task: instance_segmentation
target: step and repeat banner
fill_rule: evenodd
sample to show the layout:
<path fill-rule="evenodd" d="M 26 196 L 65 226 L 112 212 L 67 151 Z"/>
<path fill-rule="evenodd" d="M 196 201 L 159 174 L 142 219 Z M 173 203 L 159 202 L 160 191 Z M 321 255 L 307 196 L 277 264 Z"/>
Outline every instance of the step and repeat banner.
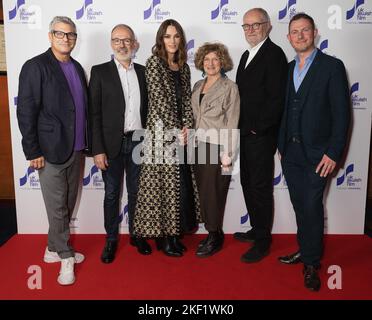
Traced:
<path fill-rule="evenodd" d="M 342 166 L 330 182 L 325 202 L 326 214 L 325 232 L 332 234 L 363 234 L 364 225 L 371 126 L 371 100 L 372 66 L 370 59 L 372 52 L 372 0 L 228 0 L 23 0 L 3 0 L 9 97 L 15 189 L 19 233 L 46 233 L 48 229 L 47 219 L 40 188 L 38 173 L 29 167 L 22 152 L 21 137 L 16 118 L 18 78 L 23 62 L 43 52 L 49 47 L 48 34 L 49 23 L 55 15 L 67 15 L 77 23 L 78 39 L 72 56 L 82 64 L 89 78 L 91 66 L 111 60 L 110 33 L 114 25 L 124 22 L 133 28 L 140 44 L 135 61 L 144 65 L 150 54 L 160 22 L 169 18 L 176 19 L 183 26 L 187 38 L 188 60 L 192 74 L 192 84 L 201 78 L 201 73 L 194 68 L 193 57 L 198 47 L 207 41 L 218 41 L 227 45 L 236 67 L 227 76 L 234 81 L 237 66 L 241 55 L 247 46 L 241 25 L 244 13 L 252 7 L 264 7 L 270 15 L 273 28 L 270 36 L 273 41 L 282 47 L 290 62 L 295 54 L 286 37 L 290 18 L 297 12 L 306 12 L 314 18 L 319 31 L 317 45 L 323 52 L 341 59 L 344 63 L 348 73 L 352 106 L 352 131 L 347 155 Z M 94 165 L 92 158 L 86 158 L 81 180 L 82 186 L 71 226 L 74 233 L 104 233 L 103 220 L 103 206 L 104 186 L 101 173 Z M 279 161 L 276 155 L 273 181 L 275 206 L 274 233 L 296 233 L 295 219 L 286 184 Z M 226 233 L 249 230 L 250 226 L 249 214 L 245 206 L 239 179 L 239 165 L 237 160 L 226 206 L 224 228 Z M 120 214 L 122 233 L 128 233 L 128 222 L 125 182 Z M 202 226 L 198 232 L 205 232 Z"/>

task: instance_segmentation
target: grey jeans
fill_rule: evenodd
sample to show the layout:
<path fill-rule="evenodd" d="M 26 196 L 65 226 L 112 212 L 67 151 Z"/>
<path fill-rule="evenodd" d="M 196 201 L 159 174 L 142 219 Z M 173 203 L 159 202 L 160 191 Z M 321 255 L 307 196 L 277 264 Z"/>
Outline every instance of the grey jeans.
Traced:
<path fill-rule="evenodd" d="M 49 223 L 48 240 L 48 249 L 57 253 L 63 259 L 74 256 L 74 251 L 69 243 L 70 233 L 69 223 L 73 212 L 77 197 L 80 177 L 80 167 L 82 155 L 81 151 L 73 153 L 69 159 L 64 164 L 52 164 L 46 161 L 44 166 L 39 172 L 40 183 L 43 197 L 46 208 Z"/>

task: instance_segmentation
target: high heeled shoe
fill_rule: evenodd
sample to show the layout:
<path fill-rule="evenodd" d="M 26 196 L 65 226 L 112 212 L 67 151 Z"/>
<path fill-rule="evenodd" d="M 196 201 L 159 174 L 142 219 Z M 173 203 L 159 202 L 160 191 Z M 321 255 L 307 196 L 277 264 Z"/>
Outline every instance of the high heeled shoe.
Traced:
<path fill-rule="evenodd" d="M 155 239 L 156 245 L 157 250 L 161 250 L 165 255 L 172 257 L 179 257 L 183 256 L 183 255 L 182 251 L 177 250 L 177 249 L 174 244 L 171 240 L 169 236 L 165 236 L 167 237 L 157 238 Z"/>

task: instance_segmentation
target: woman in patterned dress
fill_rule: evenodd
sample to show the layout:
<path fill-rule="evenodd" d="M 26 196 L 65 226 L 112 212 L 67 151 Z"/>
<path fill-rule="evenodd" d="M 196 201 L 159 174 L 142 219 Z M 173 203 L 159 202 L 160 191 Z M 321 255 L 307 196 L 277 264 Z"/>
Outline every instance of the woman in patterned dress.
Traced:
<path fill-rule="evenodd" d="M 157 245 L 167 256 L 180 257 L 186 249 L 179 239 L 183 233 L 195 229 L 196 223 L 200 218 L 198 196 L 193 169 L 190 165 L 183 163 L 185 151 L 183 144 L 187 143 L 187 130 L 193 126 L 193 117 L 191 105 L 190 69 L 186 62 L 187 58 L 185 37 L 182 27 L 177 21 L 170 19 L 165 21 L 160 25 L 156 38 L 156 43 L 152 49 L 152 55 L 146 63 L 146 79 L 148 87 L 149 101 L 149 112 L 147 122 L 147 134 L 152 134 L 145 138 L 144 160 L 142 165 L 134 224 L 134 232 L 137 236 L 146 237 L 156 237 Z"/>

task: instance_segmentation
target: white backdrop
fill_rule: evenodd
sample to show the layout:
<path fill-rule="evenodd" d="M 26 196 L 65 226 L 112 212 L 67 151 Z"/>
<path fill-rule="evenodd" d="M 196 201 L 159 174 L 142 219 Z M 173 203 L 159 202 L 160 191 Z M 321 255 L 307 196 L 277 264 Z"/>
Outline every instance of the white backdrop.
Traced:
<path fill-rule="evenodd" d="M 170 18 L 178 20 L 184 28 L 188 42 L 189 63 L 192 71 L 192 84 L 200 79 L 202 74 L 193 67 L 193 55 L 197 48 L 206 41 L 220 41 L 228 46 L 236 68 L 242 52 L 247 48 L 241 26 L 243 15 L 247 9 L 259 6 L 265 8 L 270 15 L 273 27 L 270 38 L 284 49 L 290 62 L 295 54 L 286 38 L 289 18 L 297 12 L 305 12 L 313 16 L 319 30 L 317 45 L 324 52 L 342 59 L 347 69 L 351 90 L 353 126 L 349 149 L 343 166 L 332 180 L 327 191 L 325 232 L 333 234 L 363 234 L 366 197 L 371 120 L 371 93 L 367 89 L 372 82 L 372 66 L 370 59 L 372 52 L 372 0 L 264 0 L 260 1 L 242 0 L 81 0 L 5 0 L 3 4 L 4 14 L 11 128 L 16 201 L 19 233 L 47 233 L 47 220 L 37 173 L 29 169 L 22 151 L 21 138 L 16 119 L 18 80 L 20 69 L 26 60 L 45 51 L 49 46 L 47 35 L 49 22 L 55 15 L 67 15 L 76 22 L 79 36 L 73 55 L 84 67 L 88 76 L 93 65 L 107 61 L 111 58 L 110 33 L 113 26 L 119 23 L 129 24 L 135 31 L 140 44 L 135 62 L 145 64 L 155 40 L 156 31 L 163 20 Z M 94 165 L 91 158 L 86 158 L 82 188 L 76 210 L 71 226 L 76 233 L 104 233 L 103 222 L 103 184 L 101 174 Z M 288 191 L 277 156 L 274 181 L 275 215 L 273 233 L 296 233 L 294 213 L 289 200 Z M 234 172 L 225 213 L 224 230 L 228 233 L 251 228 L 240 185 L 238 170 Z M 126 198 L 124 191 L 121 209 L 123 234 L 128 232 Z M 227 76 L 235 80 L 235 67 Z M 201 226 L 199 232 L 206 232 Z"/>

